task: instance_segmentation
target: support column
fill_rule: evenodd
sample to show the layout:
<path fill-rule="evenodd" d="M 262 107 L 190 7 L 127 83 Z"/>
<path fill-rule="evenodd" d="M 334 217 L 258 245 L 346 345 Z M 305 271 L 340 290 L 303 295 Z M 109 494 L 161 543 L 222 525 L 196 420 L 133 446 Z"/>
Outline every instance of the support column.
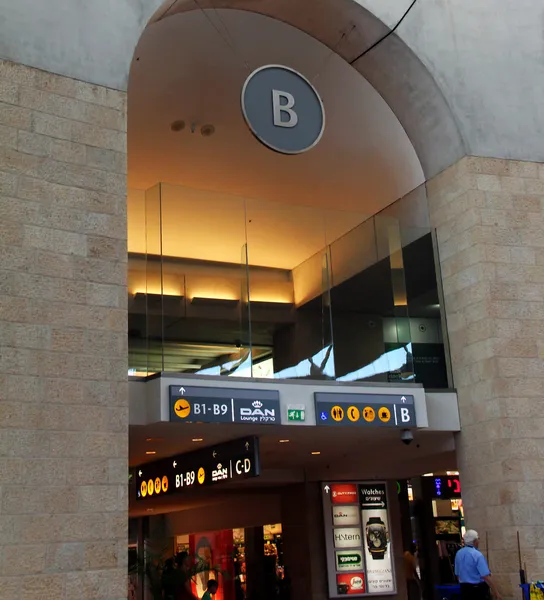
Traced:
<path fill-rule="evenodd" d="M 436 228 L 451 354 L 454 384 L 458 392 L 462 431 L 457 441 L 467 526 L 479 530 L 484 541 L 488 533 L 490 566 L 504 595 L 519 596 L 517 586 L 519 582 L 516 531 L 520 532 L 523 559 L 532 578 L 544 578 L 544 420 L 543 416 L 544 360 L 544 164 L 467 157 L 429 182 L 427 188 L 432 224 Z"/>
<path fill-rule="evenodd" d="M 125 94 L 0 60 L 0 395 L 0 595 L 3 600 L 86 599 L 120 600 L 127 597 L 128 455 L 126 235 L 126 155 Z"/>
<path fill-rule="evenodd" d="M 282 490 L 281 504 L 283 547 L 286 574 L 290 582 L 291 598 L 312 598 L 312 600 L 328 600 L 326 561 L 326 553 L 323 526 L 323 517 L 320 484 L 315 482 L 288 486 Z"/>

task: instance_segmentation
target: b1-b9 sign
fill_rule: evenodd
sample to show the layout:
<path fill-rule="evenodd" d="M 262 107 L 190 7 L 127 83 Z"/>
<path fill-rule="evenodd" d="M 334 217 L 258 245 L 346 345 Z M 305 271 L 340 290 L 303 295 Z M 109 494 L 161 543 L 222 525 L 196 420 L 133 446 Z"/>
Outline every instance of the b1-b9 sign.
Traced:
<path fill-rule="evenodd" d="M 396 592 L 393 565 L 393 554 L 390 534 L 386 484 L 382 482 L 332 482 L 322 484 L 329 588 L 329 597 L 338 598 L 346 595 L 359 596 L 381 594 L 390 595 Z"/>

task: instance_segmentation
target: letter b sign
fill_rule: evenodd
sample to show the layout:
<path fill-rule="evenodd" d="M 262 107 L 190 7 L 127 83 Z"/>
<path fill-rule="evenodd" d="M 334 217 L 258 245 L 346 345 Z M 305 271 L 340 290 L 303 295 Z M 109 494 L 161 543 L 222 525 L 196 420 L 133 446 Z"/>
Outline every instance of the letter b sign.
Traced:
<path fill-rule="evenodd" d="M 298 122 L 298 118 L 297 114 L 293 109 L 295 102 L 293 95 L 289 93 L 276 90 L 272 90 L 273 120 L 275 126 L 280 127 L 295 127 Z M 287 116 L 286 120 L 282 120 L 282 112 Z M 285 100 L 284 104 L 281 100 Z"/>
<path fill-rule="evenodd" d="M 324 131 L 325 119 L 323 104 L 317 92 L 308 80 L 294 70 L 281 66 L 272 65 L 259 68 L 250 75 L 244 84 L 241 96 L 241 104 L 243 115 L 250 130 L 260 142 L 271 149 L 284 154 L 297 154 L 309 150 L 319 142 Z"/>

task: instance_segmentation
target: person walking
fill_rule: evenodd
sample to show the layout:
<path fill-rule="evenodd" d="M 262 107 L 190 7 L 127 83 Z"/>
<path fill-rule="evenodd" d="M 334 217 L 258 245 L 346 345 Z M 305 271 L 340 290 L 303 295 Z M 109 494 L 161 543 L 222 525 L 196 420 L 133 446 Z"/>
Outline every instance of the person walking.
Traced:
<path fill-rule="evenodd" d="M 455 572 L 460 584 L 460 596 L 461 600 L 489 600 L 491 591 L 496 600 L 502 600 L 501 596 L 492 578 L 486 558 L 478 549 L 479 543 L 479 534 L 474 530 L 467 530 L 463 537 L 464 545 L 457 553 L 455 559 Z"/>

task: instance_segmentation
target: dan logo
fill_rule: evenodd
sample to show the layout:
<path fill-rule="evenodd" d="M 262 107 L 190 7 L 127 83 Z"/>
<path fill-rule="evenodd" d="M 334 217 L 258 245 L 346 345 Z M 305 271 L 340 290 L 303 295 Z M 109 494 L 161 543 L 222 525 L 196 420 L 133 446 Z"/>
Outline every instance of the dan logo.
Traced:
<path fill-rule="evenodd" d="M 350 505 L 336 508 L 333 511 L 333 523 L 335 526 L 350 525 L 355 525 L 359 524 L 359 512 L 358 505 Z"/>
<path fill-rule="evenodd" d="M 269 423 L 275 423 L 277 419 L 275 408 L 265 408 L 262 402 L 258 400 L 256 400 L 251 403 L 251 407 L 240 407 L 240 420 L 248 422 Z"/>

